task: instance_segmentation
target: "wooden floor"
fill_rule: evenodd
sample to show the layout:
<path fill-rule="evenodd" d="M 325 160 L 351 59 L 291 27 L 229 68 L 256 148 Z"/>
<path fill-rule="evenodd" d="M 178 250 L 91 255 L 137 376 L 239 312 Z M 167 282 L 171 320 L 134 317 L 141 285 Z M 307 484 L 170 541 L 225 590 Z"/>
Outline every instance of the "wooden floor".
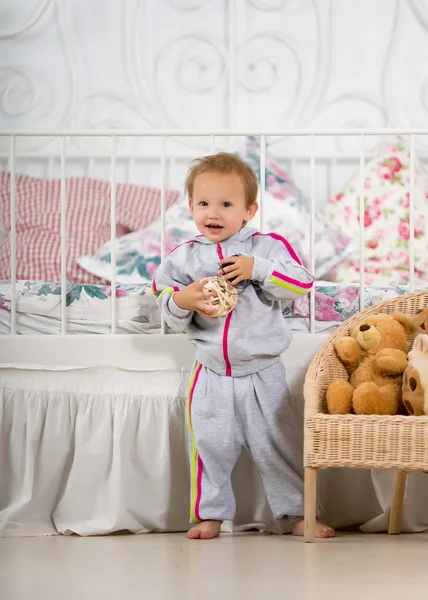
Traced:
<path fill-rule="evenodd" d="M 63 537 L 25 538 L 0 538 L 0 599 L 5 600 L 210 600 L 265 600 L 272 599 L 295 600 L 382 600 L 405 600 L 428 597 L 428 534 L 415 534 L 390 537 L 386 535 L 342 534 L 336 540 L 307 544 L 290 536 L 251 534 L 224 535 L 220 539 L 209 541 L 188 541 L 183 534 L 121 535 L 93 538 Z"/>

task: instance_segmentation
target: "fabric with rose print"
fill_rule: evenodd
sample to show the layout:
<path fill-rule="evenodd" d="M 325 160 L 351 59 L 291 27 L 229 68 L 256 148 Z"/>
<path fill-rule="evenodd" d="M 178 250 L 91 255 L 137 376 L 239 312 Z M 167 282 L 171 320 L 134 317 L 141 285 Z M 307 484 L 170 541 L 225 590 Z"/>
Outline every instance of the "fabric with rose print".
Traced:
<path fill-rule="evenodd" d="M 310 203 L 308 199 L 278 162 L 267 146 L 265 160 L 265 189 L 263 209 L 263 225 L 265 230 L 278 234 L 286 238 L 296 251 L 305 267 L 310 268 Z M 315 260 L 315 269 L 314 274 L 317 279 L 325 279 L 325 275 L 348 255 L 351 239 L 340 229 L 340 221 L 332 227 L 326 223 L 321 209 L 316 209 L 314 227 L 315 242 L 314 246 Z M 245 148 L 237 153 L 253 168 L 260 181 L 261 172 L 260 163 L 260 146 L 258 138 L 251 136 L 247 136 Z M 253 226 L 262 229 L 255 216 Z"/>
<path fill-rule="evenodd" d="M 364 220 L 365 237 L 364 266 L 364 283 L 381 285 L 402 284 L 409 281 L 410 247 L 410 156 L 404 140 L 400 137 L 395 137 L 379 155 L 367 164 L 365 169 Z M 428 182 L 425 174 L 415 156 L 414 206 L 415 219 L 414 223 L 415 253 L 415 279 L 417 284 L 427 280 L 428 272 Z M 326 221 L 333 226 L 341 226 L 343 233 L 355 240 L 355 249 L 359 244 L 359 187 L 358 176 L 344 190 L 328 203 L 325 209 Z M 359 255 L 356 249 L 348 259 L 335 267 L 329 278 L 337 282 L 359 282 Z"/>

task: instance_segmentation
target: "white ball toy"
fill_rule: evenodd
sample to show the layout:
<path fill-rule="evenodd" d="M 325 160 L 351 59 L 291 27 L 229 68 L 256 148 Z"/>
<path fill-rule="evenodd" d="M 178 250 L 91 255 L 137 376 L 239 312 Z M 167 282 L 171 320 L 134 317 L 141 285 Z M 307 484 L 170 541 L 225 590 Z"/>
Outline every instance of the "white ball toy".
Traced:
<path fill-rule="evenodd" d="M 213 292 L 217 295 L 206 300 L 207 305 L 216 309 L 216 312 L 211 316 L 216 317 L 223 317 L 233 310 L 237 304 L 238 294 L 237 290 L 229 281 L 221 279 L 217 277 L 210 277 L 203 288 L 204 291 Z"/>

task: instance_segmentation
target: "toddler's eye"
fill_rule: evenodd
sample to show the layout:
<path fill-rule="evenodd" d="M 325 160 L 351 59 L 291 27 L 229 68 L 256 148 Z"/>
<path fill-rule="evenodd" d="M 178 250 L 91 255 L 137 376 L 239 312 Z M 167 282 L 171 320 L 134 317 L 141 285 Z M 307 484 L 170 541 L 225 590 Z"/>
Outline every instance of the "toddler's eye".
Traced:
<path fill-rule="evenodd" d="M 224 202 L 223 205 L 225 207 L 231 207 L 231 203 L 229 202 Z"/>
<path fill-rule="evenodd" d="M 200 201 L 199 204 L 199 206 L 208 206 L 208 203 L 205 201 Z"/>

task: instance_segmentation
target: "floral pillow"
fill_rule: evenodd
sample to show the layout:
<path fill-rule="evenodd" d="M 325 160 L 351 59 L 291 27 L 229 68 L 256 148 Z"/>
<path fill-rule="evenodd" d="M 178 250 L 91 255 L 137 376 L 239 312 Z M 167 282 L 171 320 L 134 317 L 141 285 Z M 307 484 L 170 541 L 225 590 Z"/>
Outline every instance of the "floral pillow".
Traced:
<path fill-rule="evenodd" d="M 161 221 L 159 217 L 148 227 L 120 237 L 116 241 L 116 279 L 118 283 L 126 284 L 133 283 L 150 283 L 152 280 L 161 261 Z M 190 239 L 198 233 L 187 204 L 187 199 L 183 198 L 168 209 L 165 216 L 166 232 L 166 253 L 170 252 L 178 245 Z M 111 281 L 112 274 L 111 255 L 111 241 L 101 246 L 94 254 L 80 257 L 77 261 L 80 266 L 90 273 L 107 281 Z"/>
<path fill-rule="evenodd" d="M 310 209 L 308 201 L 286 172 L 278 165 L 275 159 L 266 151 L 265 170 L 266 193 L 264 197 L 263 218 L 265 229 L 280 234 L 288 240 L 294 248 L 304 264 L 309 268 L 310 260 Z M 322 210 L 317 210 L 315 217 L 315 278 L 320 279 L 347 256 L 351 240 L 345 233 L 326 224 Z M 251 165 L 260 180 L 260 161 L 259 144 L 257 138 L 250 136 L 247 140 L 246 149 L 238 154 Z"/>
<path fill-rule="evenodd" d="M 267 190 L 264 196 L 263 216 L 264 224 L 269 231 L 281 234 L 288 239 L 306 266 L 309 266 L 310 257 L 309 228 L 309 220 L 310 216 L 308 204 L 294 183 L 268 154 L 266 160 L 266 180 Z M 137 283 L 150 281 L 154 275 L 160 262 L 160 237 L 161 223 L 159 218 L 147 228 L 121 237 L 116 242 L 117 272 L 116 276 L 119 283 Z M 318 213 L 316 217 L 315 230 L 315 276 L 319 279 L 341 261 L 346 254 L 350 239 L 325 225 L 321 218 L 322 214 Z M 198 234 L 189 209 L 187 198 L 183 198 L 166 211 L 166 249 L 167 253 L 173 250 L 176 246 Z M 111 241 L 98 248 L 95 254 L 81 257 L 77 262 L 83 269 L 107 281 L 111 281 Z M 247 141 L 246 149 L 242 156 L 254 169 L 259 177 L 260 171 L 259 147 L 256 138 L 250 137 Z M 259 213 L 248 225 L 260 229 Z"/>
<path fill-rule="evenodd" d="M 148 227 L 120 237 L 116 241 L 116 258 L 117 268 L 116 277 L 118 283 L 140 283 L 151 282 L 161 261 L 161 221 L 159 217 Z M 184 198 L 167 210 L 165 218 L 166 230 L 166 254 L 170 252 L 178 245 L 190 239 L 199 233 L 195 225 L 188 206 L 187 198 Z M 107 281 L 111 281 L 111 242 L 109 241 L 100 247 L 94 254 L 81 257 L 77 261 L 80 267 L 92 274 Z M 264 218 L 271 231 L 281 231 L 281 225 L 285 218 L 298 222 L 298 215 L 286 210 L 285 204 L 267 192 L 265 193 Z M 257 216 L 248 225 L 259 229 Z"/>
<path fill-rule="evenodd" d="M 364 222 L 365 236 L 364 266 L 365 276 L 365 283 L 383 285 L 407 283 L 409 279 L 409 248 L 410 228 L 409 224 L 410 184 L 409 152 L 402 138 L 398 137 L 386 145 L 385 149 L 375 158 L 366 165 L 365 172 Z M 326 221 L 333 226 L 341 226 L 343 233 L 355 241 L 354 250 L 346 261 L 336 266 L 330 275 L 334 281 L 351 283 L 359 281 L 359 254 L 356 249 L 359 243 L 359 178 L 355 177 L 343 192 L 330 201 L 325 208 Z M 414 203 L 415 207 L 415 279 L 417 284 L 428 277 L 428 218 L 427 185 L 426 176 L 415 159 Z"/>

